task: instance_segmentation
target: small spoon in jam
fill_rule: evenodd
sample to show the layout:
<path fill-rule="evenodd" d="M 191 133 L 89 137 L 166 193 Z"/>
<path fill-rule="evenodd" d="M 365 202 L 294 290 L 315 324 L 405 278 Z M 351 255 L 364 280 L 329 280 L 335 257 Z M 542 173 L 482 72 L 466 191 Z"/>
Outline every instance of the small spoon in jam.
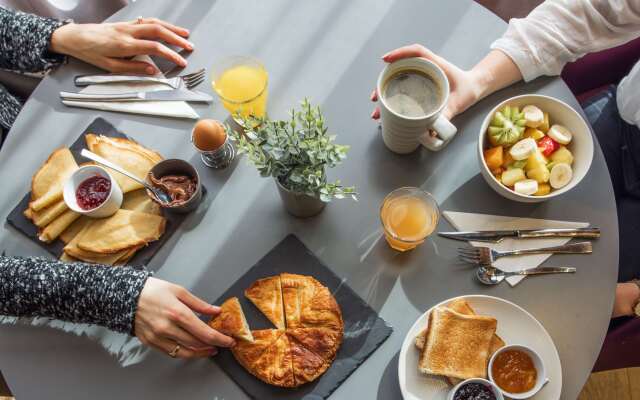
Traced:
<path fill-rule="evenodd" d="M 126 176 L 141 184 L 152 193 L 157 200 L 161 203 L 169 203 L 173 200 L 170 195 L 160 188 L 153 186 L 117 165 L 86 149 L 81 149 L 81 156 L 89 159 L 105 167 L 109 168 Z"/>

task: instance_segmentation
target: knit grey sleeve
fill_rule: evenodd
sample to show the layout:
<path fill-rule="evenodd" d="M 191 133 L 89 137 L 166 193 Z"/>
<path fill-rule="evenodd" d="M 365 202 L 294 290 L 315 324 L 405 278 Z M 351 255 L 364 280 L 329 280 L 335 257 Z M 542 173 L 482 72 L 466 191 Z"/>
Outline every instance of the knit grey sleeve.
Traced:
<path fill-rule="evenodd" d="M 0 84 L 0 131 L 8 132 L 18 115 L 21 109 L 22 105 L 18 98 L 12 95 L 4 86 Z"/>
<path fill-rule="evenodd" d="M 66 60 L 65 56 L 51 52 L 49 48 L 51 37 L 54 31 L 66 23 L 61 21 L 20 12 L 0 7 L 0 68 L 20 72 L 44 72 L 62 63 Z"/>
<path fill-rule="evenodd" d="M 134 322 L 139 296 L 150 272 L 129 267 L 117 267 L 79 263 L 68 263 L 40 258 L 28 258 L 0 256 L 0 314 L 19 317 L 34 316 L 49 317 L 74 322 L 98 324 L 119 332 L 134 334 Z"/>

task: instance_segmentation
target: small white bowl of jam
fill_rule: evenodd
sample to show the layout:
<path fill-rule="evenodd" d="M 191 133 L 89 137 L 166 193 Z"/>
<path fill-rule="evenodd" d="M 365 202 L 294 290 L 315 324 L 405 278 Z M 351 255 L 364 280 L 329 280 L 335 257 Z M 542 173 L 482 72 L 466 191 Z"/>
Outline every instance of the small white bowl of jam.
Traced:
<path fill-rule="evenodd" d="M 533 396 L 545 385 L 548 380 L 546 373 L 545 367 L 540 356 L 532 349 L 526 346 L 514 344 L 503 347 L 494 353 L 490 359 L 488 366 L 488 372 L 489 378 L 502 392 L 505 397 L 518 400 L 527 399 Z"/>
<path fill-rule="evenodd" d="M 456 385 L 448 394 L 447 400 L 504 400 L 503 395 L 498 387 L 494 383 L 482 378 L 471 378 L 463 381 Z"/>
<path fill-rule="evenodd" d="M 92 218 L 103 218 L 113 215 L 121 206 L 123 198 L 123 193 L 117 182 L 106 169 L 95 165 L 87 165 L 76 170 L 66 182 L 63 189 L 63 197 L 66 204 L 73 211 Z"/>

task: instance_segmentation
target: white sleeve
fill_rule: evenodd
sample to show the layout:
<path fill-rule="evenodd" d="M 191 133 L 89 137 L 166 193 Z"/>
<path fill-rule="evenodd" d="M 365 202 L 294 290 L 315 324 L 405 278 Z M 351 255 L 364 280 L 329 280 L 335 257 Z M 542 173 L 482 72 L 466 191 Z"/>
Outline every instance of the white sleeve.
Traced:
<path fill-rule="evenodd" d="M 518 66 L 526 82 L 542 75 L 559 75 L 565 64 L 573 61 L 588 53 L 616 46 L 640 36 L 640 0 L 547 0 L 531 12 L 525 19 L 511 19 L 506 33 L 491 45 L 491 49 L 497 49 L 507 54 Z"/>

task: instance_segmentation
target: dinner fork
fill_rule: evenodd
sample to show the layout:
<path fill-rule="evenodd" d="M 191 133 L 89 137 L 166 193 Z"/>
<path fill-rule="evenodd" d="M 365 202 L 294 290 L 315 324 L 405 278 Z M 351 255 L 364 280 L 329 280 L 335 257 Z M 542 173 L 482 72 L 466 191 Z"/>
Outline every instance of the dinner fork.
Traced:
<path fill-rule="evenodd" d="M 76 86 L 87 86 L 91 84 L 118 83 L 131 83 L 144 82 L 165 84 L 175 89 L 193 89 L 204 81 L 206 70 L 203 68 L 195 72 L 171 78 L 163 78 L 147 76 L 123 75 L 109 74 L 87 75 L 76 76 L 74 80 Z"/>
<path fill-rule="evenodd" d="M 501 257 L 534 254 L 588 254 L 592 253 L 592 246 L 591 242 L 581 242 L 577 243 L 573 243 L 560 246 L 545 247 L 506 251 L 499 251 L 486 247 L 475 247 L 459 248 L 458 252 L 460 259 L 469 263 L 481 265 L 490 265 Z"/>

